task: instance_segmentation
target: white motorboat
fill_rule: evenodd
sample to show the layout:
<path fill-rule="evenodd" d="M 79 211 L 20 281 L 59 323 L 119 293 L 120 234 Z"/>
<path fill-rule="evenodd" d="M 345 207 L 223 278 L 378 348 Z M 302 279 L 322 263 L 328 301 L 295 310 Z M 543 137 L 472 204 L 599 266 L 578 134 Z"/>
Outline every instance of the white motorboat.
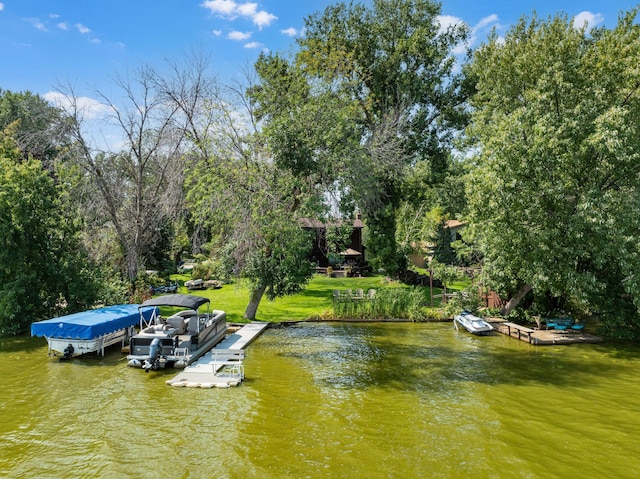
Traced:
<path fill-rule="evenodd" d="M 458 315 L 454 316 L 454 325 L 458 330 L 458 324 L 464 328 L 469 332 L 473 334 L 479 335 L 491 333 L 493 330 L 493 326 L 481 318 L 474 315 L 467 311 L 463 311 Z"/>
<path fill-rule="evenodd" d="M 220 310 L 202 313 L 198 311 L 202 306 L 210 304 L 210 299 L 202 297 L 184 294 L 171 294 L 150 299 L 139 306 L 140 314 L 140 331 L 130 339 L 130 353 L 127 358 L 129 366 L 142 368 L 147 372 L 168 367 L 184 368 L 203 355 L 224 338 L 227 330 L 226 313 Z M 146 310 L 152 308 L 157 311 L 160 307 L 175 307 L 182 308 L 180 311 L 165 318 L 158 311 L 147 320 Z"/>
<path fill-rule="evenodd" d="M 85 354 L 95 352 L 102 356 L 106 347 L 119 342 L 123 345 L 130 338 L 134 331 L 134 326 L 139 323 L 140 313 L 138 304 L 125 304 L 105 307 L 72 314 L 32 323 L 30 335 L 47 338 L 49 356 L 56 356 L 60 355 L 60 359 L 67 359 Z M 151 316 L 155 309 L 146 308 L 144 315 L 148 320 Z"/>

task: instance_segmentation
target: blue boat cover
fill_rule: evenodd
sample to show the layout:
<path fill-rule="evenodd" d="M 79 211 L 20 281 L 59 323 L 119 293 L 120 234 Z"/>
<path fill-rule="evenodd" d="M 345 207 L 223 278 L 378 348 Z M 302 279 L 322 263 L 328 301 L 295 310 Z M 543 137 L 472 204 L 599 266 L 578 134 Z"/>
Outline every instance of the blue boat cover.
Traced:
<path fill-rule="evenodd" d="M 139 309 L 139 304 L 124 304 L 111 306 L 77 313 L 33 323 L 31 324 L 31 336 L 43 336 L 49 338 L 82 339 L 92 339 L 138 324 L 141 312 L 148 321 L 155 308 Z"/>

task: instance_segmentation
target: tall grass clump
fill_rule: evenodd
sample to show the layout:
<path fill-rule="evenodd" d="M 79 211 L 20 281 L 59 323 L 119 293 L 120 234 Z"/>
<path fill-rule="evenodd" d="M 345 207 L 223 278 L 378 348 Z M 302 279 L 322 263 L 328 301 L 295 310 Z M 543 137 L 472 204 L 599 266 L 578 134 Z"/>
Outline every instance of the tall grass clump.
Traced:
<path fill-rule="evenodd" d="M 339 319 L 364 319 L 368 320 L 383 319 L 406 319 L 417 320 L 424 319 L 424 293 L 417 288 L 384 288 L 376 291 L 375 295 L 362 298 L 352 295 L 342 295 L 334 300 L 334 318 Z"/>

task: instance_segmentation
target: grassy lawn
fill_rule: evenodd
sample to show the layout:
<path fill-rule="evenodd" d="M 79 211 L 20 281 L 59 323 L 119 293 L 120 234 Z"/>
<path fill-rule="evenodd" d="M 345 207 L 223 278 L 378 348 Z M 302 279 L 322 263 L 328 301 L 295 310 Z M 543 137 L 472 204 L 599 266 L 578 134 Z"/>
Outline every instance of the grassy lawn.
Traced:
<path fill-rule="evenodd" d="M 357 278 L 333 278 L 322 275 L 315 275 L 303 291 L 295 295 L 269 301 L 265 298 L 261 301 L 257 315 L 258 320 L 273 322 L 303 320 L 311 317 L 324 316 L 333 311 L 333 290 L 362 289 L 366 292 L 368 289 L 393 288 L 405 288 L 409 286 L 399 283 L 386 283 L 383 276 L 376 276 Z M 221 289 L 192 291 L 197 295 L 210 298 L 212 308 L 226 310 L 228 322 L 247 322 L 242 318 L 249 299 L 249 293 L 245 282 L 241 281 L 233 284 L 224 285 Z M 172 275 L 171 280 L 182 282 L 191 279 L 190 275 Z M 429 297 L 429 287 L 424 288 L 425 302 Z M 460 289 L 464 287 L 464 283 L 456 283 L 453 289 Z M 186 288 L 181 287 L 178 292 L 185 293 L 190 293 Z M 434 295 L 442 292 L 434 288 Z M 439 306 L 439 300 L 435 300 L 435 306 Z"/>

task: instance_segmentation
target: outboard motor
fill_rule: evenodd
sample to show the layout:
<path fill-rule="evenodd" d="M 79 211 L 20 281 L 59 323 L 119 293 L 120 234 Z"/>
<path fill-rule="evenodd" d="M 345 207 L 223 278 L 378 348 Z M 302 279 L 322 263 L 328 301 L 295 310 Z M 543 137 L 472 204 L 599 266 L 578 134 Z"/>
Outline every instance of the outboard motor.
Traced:
<path fill-rule="evenodd" d="M 74 347 L 70 344 L 64 349 L 63 354 L 64 355 L 60 357 L 60 360 L 67 360 L 71 358 L 74 351 Z"/>
<path fill-rule="evenodd" d="M 161 350 L 162 342 L 161 338 L 154 338 L 151 343 L 149 349 L 149 358 L 144 360 L 142 367 L 148 374 L 150 369 L 156 370 L 159 369 L 159 359 Z"/>

